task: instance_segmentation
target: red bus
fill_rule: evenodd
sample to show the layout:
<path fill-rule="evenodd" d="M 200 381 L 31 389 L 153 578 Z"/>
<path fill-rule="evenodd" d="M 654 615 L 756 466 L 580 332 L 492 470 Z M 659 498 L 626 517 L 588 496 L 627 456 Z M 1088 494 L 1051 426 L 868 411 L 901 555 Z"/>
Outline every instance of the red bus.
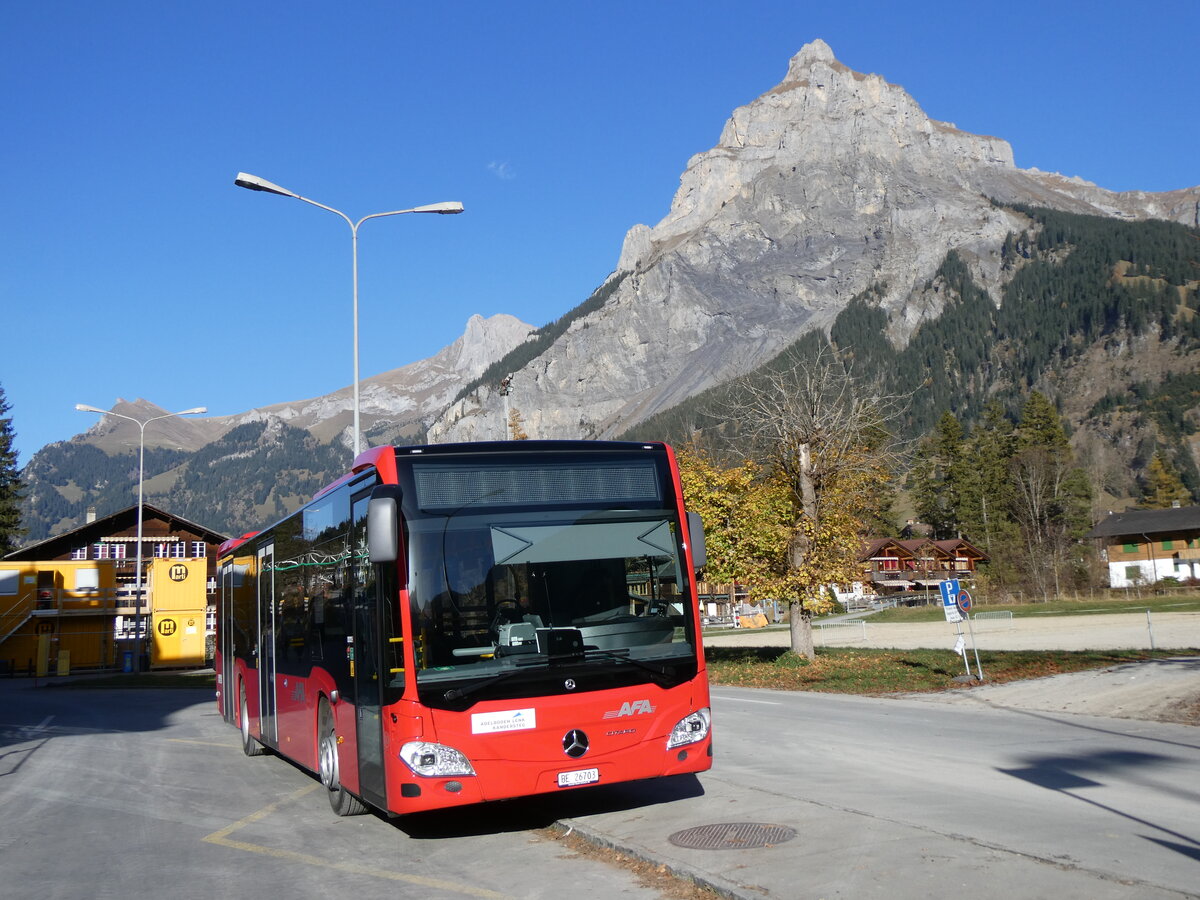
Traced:
<path fill-rule="evenodd" d="M 520 441 L 368 449 L 349 472 L 292 516 L 221 547 L 217 655 L 217 702 L 223 718 L 240 728 L 244 752 L 253 757 L 268 748 L 319 775 L 337 815 L 360 813 L 369 805 L 394 815 L 608 783 L 703 771 L 711 767 L 710 709 L 694 574 L 705 558 L 699 516 L 684 513 L 675 455 L 662 443 Z"/>

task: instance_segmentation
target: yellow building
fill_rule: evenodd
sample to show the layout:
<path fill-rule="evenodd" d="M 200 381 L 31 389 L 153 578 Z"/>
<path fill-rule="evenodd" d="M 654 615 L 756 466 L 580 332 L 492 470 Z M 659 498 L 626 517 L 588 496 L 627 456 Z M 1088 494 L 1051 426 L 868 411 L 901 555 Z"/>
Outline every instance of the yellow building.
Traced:
<path fill-rule="evenodd" d="M 116 637 L 113 626 L 118 607 L 114 569 L 111 561 L 71 561 L 25 562 L 0 560 L 0 656 L 6 660 L 5 669 L 45 674 L 53 662 L 56 671 L 59 659 L 75 667 L 101 667 L 114 665 L 116 658 Z"/>
<path fill-rule="evenodd" d="M 151 622 L 151 666 L 158 667 L 203 666 L 209 657 L 206 646 L 208 603 L 206 589 L 207 559 L 154 559 L 150 571 Z"/>
<path fill-rule="evenodd" d="M 129 666 L 135 654 L 148 655 L 151 667 L 203 665 L 210 653 L 216 585 L 215 572 L 217 550 L 226 537 L 147 504 L 143 506 L 142 541 L 142 597 L 137 597 L 137 506 L 131 507 L 15 552 L 0 560 L 0 670 L 31 674 Z"/>

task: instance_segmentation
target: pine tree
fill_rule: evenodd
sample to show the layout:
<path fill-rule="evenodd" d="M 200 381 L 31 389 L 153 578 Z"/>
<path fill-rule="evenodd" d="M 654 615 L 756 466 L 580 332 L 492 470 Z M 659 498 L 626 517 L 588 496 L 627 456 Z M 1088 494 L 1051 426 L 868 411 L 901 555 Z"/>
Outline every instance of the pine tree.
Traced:
<path fill-rule="evenodd" d="M 962 454 L 964 475 L 959 504 L 961 526 L 965 537 L 982 546 L 993 557 L 1015 535 L 1010 513 L 1012 490 L 1009 466 L 1014 452 L 1014 429 L 1001 404 L 993 401 L 985 408 L 982 420 L 973 429 Z"/>
<path fill-rule="evenodd" d="M 14 444 L 15 433 L 12 426 L 12 419 L 7 414 L 10 408 L 2 386 L 0 386 L 0 557 L 16 549 L 18 540 L 24 533 L 21 527 L 20 505 L 22 486 L 17 461 L 17 454 Z"/>
<path fill-rule="evenodd" d="M 1022 408 L 1020 422 L 1017 431 L 1017 452 L 1035 447 L 1042 448 L 1051 453 L 1071 453 L 1068 438 L 1060 416 L 1053 403 L 1044 395 L 1037 391 L 1032 391 Z"/>
<path fill-rule="evenodd" d="M 963 427 L 951 412 L 944 412 L 933 433 L 922 442 L 913 467 L 910 485 L 916 514 L 922 522 L 932 527 L 934 539 L 956 538 L 960 530 L 960 498 L 964 473 L 963 456 Z"/>
<path fill-rule="evenodd" d="M 1149 464 L 1147 475 L 1147 488 L 1145 494 L 1145 505 L 1152 509 L 1163 509 L 1170 508 L 1177 503 L 1181 505 L 1191 502 L 1191 494 L 1184 485 L 1178 472 L 1160 451 L 1156 451 Z"/>
<path fill-rule="evenodd" d="M 510 410 L 507 424 L 510 440 L 527 440 L 529 436 L 522 426 L 524 421 L 519 411 L 515 407 Z"/>
<path fill-rule="evenodd" d="M 1045 396 L 1034 391 L 1024 405 L 1017 431 L 1016 452 L 1011 461 L 1012 512 L 1025 540 L 1025 575 L 1046 595 L 1060 593 L 1068 579 L 1074 580 L 1084 568 L 1082 537 L 1090 525 L 1091 486 L 1085 472 L 1076 466 L 1065 430 L 1054 406 Z"/>

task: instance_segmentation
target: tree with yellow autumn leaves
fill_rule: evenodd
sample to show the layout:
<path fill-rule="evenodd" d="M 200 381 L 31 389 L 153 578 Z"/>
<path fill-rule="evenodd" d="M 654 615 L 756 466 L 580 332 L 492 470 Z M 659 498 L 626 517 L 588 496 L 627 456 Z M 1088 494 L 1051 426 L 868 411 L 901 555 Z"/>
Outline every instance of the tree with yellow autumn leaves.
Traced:
<path fill-rule="evenodd" d="M 827 348 L 814 357 L 740 383 L 731 413 L 741 465 L 723 467 L 695 448 L 683 452 L 681 465 L 687 504 L 703 517 L 710 564 L 705 573 L 714 580 L 744 582 L 756 596 L 778 598 L 788 603 L 792 651 L 814 659 L 812 618 L 833 609 L 830 587 L 861 579 L 858 557 L 865 536 L 875 522 L 888 519 L 893 471 L 900 459 L 900 447 L 888 427 L 903 411 L 905 398 L 879 395 L 855 378 L 835 352 Z"/>
<path fill-rule="evenodd" d="M 785 485 L 777 478 L 773 478 L 756 462 L 747 459 L 736 465 L 722 465 L 696 445 L 677 450 L 682 484 L 688 510 L 699 514 L 704 522 L 707 561 L 705 568 L 706 579 L 720 583 L 743 583 L 757 595 L 767 597 L 766 588 L 786 565 L 786 553 L 791 530 L 792 512 Z"/>

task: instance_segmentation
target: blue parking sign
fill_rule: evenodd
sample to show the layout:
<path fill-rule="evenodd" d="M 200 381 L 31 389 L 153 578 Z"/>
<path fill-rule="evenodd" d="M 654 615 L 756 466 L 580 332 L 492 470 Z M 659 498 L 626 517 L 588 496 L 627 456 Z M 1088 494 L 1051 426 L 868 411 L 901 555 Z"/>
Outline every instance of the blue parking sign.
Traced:
<path fill-rule="evenodd" d="M 944 613 L 947 620 L 952 623 L 958 623 L 963 619 L 958 606 L 959 584 L 958 579 L 948 579 L 940 582 L 939 586 L 941 593 Z"/>
<path fill-rule="evenodd" d="M 939 586 L 942 598 L 943 606 L 955 606 L 960 589 L 959 583 L 957 579 L 948 579 L 940 582 Z"/>

